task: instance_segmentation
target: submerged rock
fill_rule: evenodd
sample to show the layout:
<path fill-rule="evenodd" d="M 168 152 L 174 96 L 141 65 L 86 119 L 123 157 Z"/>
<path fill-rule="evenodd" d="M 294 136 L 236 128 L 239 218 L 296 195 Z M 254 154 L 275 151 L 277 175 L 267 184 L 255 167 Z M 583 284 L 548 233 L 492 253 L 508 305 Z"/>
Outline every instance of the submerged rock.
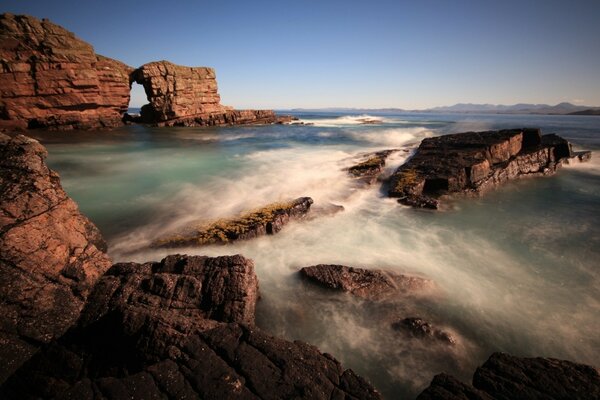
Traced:
<path fill-rule="evenodd" d="M 344 370 L 338 361 L 314 347 L 298 341 L 290 342 L 270 336 L 246 324 L 253 324 L 257 285 L 252 262 L 240 256 L 216 257 L 170 256 L 158 263 L 134 264 L 116 264 L 101 280 L 91 296 L 78 324 L 63 337 L 47 347 L 22 367 L 0 390 L 1 397 L 8 399 L 34 398 L 38 397 L 90 399 L 98 398 L 98 392 L 106 399 L 189 398 L 243 398 L 254 399 L 283 398 L 322 399 L 340 398 L 379 399 L 379 394 L 365 381 L 350 370 Z"/>
<path fill-rule="evenodd" d="M 0 361 L 0 384 L 41 346 L 62 335 L 76 320 L 93 286 L 99 278 L 110 266 L 110 261 L 105 253 L 106 245 L 96 227 L 80 213 L 77 206 L 66 194 L 60 184 L 59 176 L 47 167 L 45 161 L 47 153 L 44 147 L 35 140 L 20 135 L 12 138 L 0 133 Z"/>
<path fill-rule="evenodd" d="M 118 61 L 96 54 L 92 46 L 76 37 L 73 33 L 45 19 L 41 20 L 33 17 L 6 13 L 0 15 L 0 57 L 2 61 L 0 68 L 0 128 L 21 128 L 88 129 L 119 126 L 123 115 L 127 110 L 130 96 L 129 74 L 134 69 Z"/>
<path fill-rule="evenodd" d="M 598 370 L 594 367 L 563 360 L 548 358 L 523 358 L 511 356 L 503 353 L 494 353 L 483 365 L 476 370 L 473 380 L 473 387 L 465 384 L 446 374 L 437 375 L 428 387 L 418 396 L 419 400 L 453 399 L 457 400 L 462 399 L 476 400 L 481 399 L 535 399 L 588 400 L 600 398 L 600 376 Z"/>
<path fill-rule="evenodd" d="M 418 317 L 409 317 L 393 323 L 392 328 L 397 331 L 403 332 L 413 337 L 438 341 L 448 344 L 456 344 L 456 339 L 451 334 L 442 330 L 435 328 L 429 323 Z"/>
<path fill-rule="evenodd" d="M 370 299 L 378 299 L 395 293 L 410 292 L 425 288 L 431 286 L 431 281 L 422 278 L 391 273 L 378 270 L 371 270 L 340 265 L 319 264 L 314 266 L 305 267 L 300 270 L 300 275 L 304 278 L 323 287 L 350 293 L 359 297 Z"/>
<path fill-rule="evenodd" d="M 366 160 L 352 166 L 348 170 L 349 174 L 359 179 L 363 183 L 369 185 L 375 183 L 383 170 L 387 157 L 393 153 L 400 150 L 392 149 L 366 154 Z"/>
<path fill-rule="evenodd" d="M 313 200 L 309 197 L 302 197 L 288 202 L 275 203 L 251 212 L 246 213 L 236 218 L 219 220 L 209 224 L 193 229 L 181 234 L 163 237 L 153 242 L 152 247 L 173 247 L 196 246 L 215 244 L 224 244 L 240 240 L 245 240 L 264 235 L 277 233 L 290 221 L 303 218 L 310 210 Z"/>
<path fill-rule="evenodd" d="M 399 198 L 399 203 L 422 208 L 438 208 L 440 196 L 456 193 L 479 193 L 497 186 L 509 180 L 524 176 L 549 175 L 554 173 L 560 166 L 563 161 L 573 157 L 570 143 L 554 134 L 542 136 L 540 129 L 515 129 L 511 130 L 460 133 L 424 139 L 414 155 L 408 162 L 399 167 L 389 179 L 389 196 Z M 578 158 L 584 160 L 585 156 Z"/>

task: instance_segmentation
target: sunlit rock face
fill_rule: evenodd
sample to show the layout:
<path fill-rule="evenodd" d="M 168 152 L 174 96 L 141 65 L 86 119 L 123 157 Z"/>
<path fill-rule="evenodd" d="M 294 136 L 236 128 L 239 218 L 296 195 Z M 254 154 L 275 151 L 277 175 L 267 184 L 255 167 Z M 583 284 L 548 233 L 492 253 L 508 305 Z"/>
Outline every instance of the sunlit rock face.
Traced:
<path fill-rule="evenodd" d="M 1 14 L 0 22 L 0 128 L 11 129 L 17 128 L 90 129 L 122 125 L 122 118 L 128 107 L 130 95 L 129 75 L 133 69 L 118 61 L 96 54 L 92 46 L 60 26 L 49 21 L 23 15 Z"/>

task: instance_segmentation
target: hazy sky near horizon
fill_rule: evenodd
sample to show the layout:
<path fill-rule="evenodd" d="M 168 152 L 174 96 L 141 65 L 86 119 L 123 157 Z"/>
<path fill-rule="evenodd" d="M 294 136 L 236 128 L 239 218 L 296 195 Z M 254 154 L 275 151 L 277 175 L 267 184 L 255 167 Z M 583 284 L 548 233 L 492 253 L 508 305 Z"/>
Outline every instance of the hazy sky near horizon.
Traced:
<path fill-rule="evenodd" d="M 85 1 L 2 0 L 0 11 L 46 18 L 63 26 L 94 46 L 97 52 L 135 66 L 152 61 L 165 59 L 181 65 L 215 67 L 222 103 L 240 108 L 348 107 L 397 107 L 411 109 L 453 104 L 460 102 L 510 104 L 522 102 L 555 104 L 563 101 L 600 106 L 600 0 L 440 1 L 339 1 L 335 0 L 271 1 L 194 1 L 174 0 L 169 2 L 121 0 Z M 138 106 L 146 102 L 142 90 L 134 90 L 132 105 Z"/>

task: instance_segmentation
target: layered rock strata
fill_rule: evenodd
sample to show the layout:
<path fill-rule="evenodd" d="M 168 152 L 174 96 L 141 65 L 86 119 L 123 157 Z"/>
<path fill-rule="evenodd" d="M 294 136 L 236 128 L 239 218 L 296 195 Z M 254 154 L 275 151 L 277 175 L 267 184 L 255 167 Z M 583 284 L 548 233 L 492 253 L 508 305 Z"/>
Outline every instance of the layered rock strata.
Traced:
<path fill-rule="evenodd" d="M 270 336 L 252 327 L 257 294 L 257 282 L 252 262 L 240 256 L 210 258 L 204 257 L 170 256 L 158 263 L 134 264 L 118 264 L 112 267 L 97 285 L 77 325 L 62 338 L 52 343 L 22 367 L 0 390 L 1 398 L 14 399 L 45 397 L 87 399 L 212 398 L 272 399 L 281 398 L 324 399 L 338 398 L 379 399 L 379 395 L 368 383 L 349 370 L 344 370 L 335 359 L 302 342 L 290 342 Z"/>
<path fill-rule="evenodd" d="M 69 198 L 61 187 L 58 175 L 45 165 L 47 153 L 44 147 L 36 141 L 23 136 L 9 137 L 0 133 L 0 360 L 0 383 L 41 346 L 60 336 L 76 321 L 93 286 L 111 264 L 105 253 L 106 245 L 96 227 L 80 213 L 76 204 Z"/>
<path fill-rule="evenodd" d="M 429 387 L 424 390 L 416 399 L 420 400 L 487 400 L 491 399 L 504 400 L 512 399 L 589 400 L 600 398 L 600 376 L 598 370 L 591 366 L 550 358 L 520 358 L 501 353 L 494 353 L 482 366 L 477 369 L 473 378 L 472 386 L 463 383 L 450 375 L 442 374 L 435 376 Z"/>
<path fill-rule="evenodd" d="M 214 244 L 225 244 L 240 240 L 246 240 L 265 235 L 271 235 L 277 233 L 290 221 L 304 218 L 310 210 L 313 200 L 309 197 L 302 197 L 291 201 L 271 204 L 267 206 L 231 219 L 223 219 L 195 228 L 191 228 L 183 233 L 164 237 L 153 242 L 152 247 L 173 247 L 200 246 Z"/>
<path fill-rule="evenodd" d="M 389 197 L 398 197 L 400 203 L 416 207 L 429 208 L 438 208 L 440 196 L 453 193 L 479 193 L 497 186 L 509 180 L 524 176 L 548 175 L 554 173 L 564 160 L 568 160 L 574 156 L 569 142 L 553 134 L 542 136 L 540 129 L 515 129 L 511 130 L 460 133 L 424 139 L 414 155 L 409 161 L 398 168 L 389 180 Z M 591 154 L 576 154 L 582 161 Z"/>
<path fill-rule="evenodd" d="M 350 267 L 342 265 L 322 264 L 313 266 L 305 267 L 300 270 L 301 277 L 320 286 L 327 288 L 349 293 L 356 296 L 368 299 L 379 299 L 397 293 L 410 292 L 431 287 L 433 282 L 423 278 L 392 273 L 384 271 Z"/>
<path fill-rule="evenodd" d="M 146 64 L 135 70 L 132 74 L 132 80 L 144 86 L 149 103 L 141 108 L 141 121 L 160 126 L 202 126 L 252 124 L 264 124 L 289 122 L 290 117 L 277 117 L 272 110 L 234 110 L 233 108 L 221 105 L 217 87 L 216 76 L 214 69 L 205 67 L 189 67 L 176 65 L 167 61 L 159 61 Z"/>
<path fill-rule="evenodd" d="M 86 129 L 118 126 L 122 124 L 122 116 L 127 111 L 130 95 L 130 84 L 129 75 L 133 69 L 122 63 L 96 54 L 92 46 L 78 38 L 72 33 L 49 21 L 21 15 L 1 14 L 0 22 L 0 128 L 23 128 Z"/>

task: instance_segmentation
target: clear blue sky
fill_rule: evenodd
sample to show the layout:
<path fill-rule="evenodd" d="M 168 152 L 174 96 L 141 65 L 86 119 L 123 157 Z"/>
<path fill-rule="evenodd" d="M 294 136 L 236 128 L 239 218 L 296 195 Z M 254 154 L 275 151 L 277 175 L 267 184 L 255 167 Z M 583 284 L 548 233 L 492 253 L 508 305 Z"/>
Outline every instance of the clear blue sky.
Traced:
<path fill-rule="evenodd" d="M 2 0 L 0 11 L 45 17 L 65 27 L 93 45 L 98 53 L 118 59 L 132 66 L 163 59 L 188 66 L 210 66 L 216 68 L 222 103 L 241 108 L 327 107 L 331 106 L 423 108 L 460 102 L 511 104 L 519 102 L 554 104 L 563 101 L 600 106 L 600 0 L 481 1 L 376 1 L 279 0 L 267 1 L 100 1 Z M 146 102 L 136 94 L 134 103 Z"/>

